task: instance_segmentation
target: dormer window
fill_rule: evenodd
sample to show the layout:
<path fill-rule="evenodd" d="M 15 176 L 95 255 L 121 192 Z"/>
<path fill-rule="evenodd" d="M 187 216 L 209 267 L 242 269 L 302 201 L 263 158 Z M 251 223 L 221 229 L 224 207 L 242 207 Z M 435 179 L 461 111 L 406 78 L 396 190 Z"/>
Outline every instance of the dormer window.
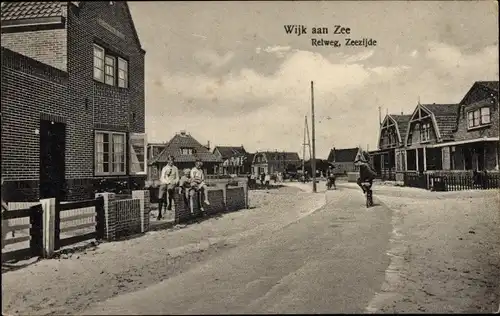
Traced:
<path fill-rule="evenodd" d="M 192 148 L 181 148 L 181 154 L 184 155 L 191 155 L 196 151 Z"/>
<path fill-rule="evenodd" d="M 485 107 L 471 111 L 468 112 L 468 128 L 475 128 L 491 124 L 490 112 L 490 108 L 488 107 Z"/>

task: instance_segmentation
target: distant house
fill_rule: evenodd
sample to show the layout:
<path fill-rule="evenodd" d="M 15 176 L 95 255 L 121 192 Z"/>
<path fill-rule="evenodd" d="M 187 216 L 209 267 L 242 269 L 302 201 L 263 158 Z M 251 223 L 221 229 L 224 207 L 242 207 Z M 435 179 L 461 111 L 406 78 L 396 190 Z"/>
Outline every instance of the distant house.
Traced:
<path fill-rule="evenodd" d="M 411 115 L 403 115 L 387 114 L 380 126 L 378 145 L 378 150 L 370 152 L 373 167 L 380 176 L 384 178 L 394 174 L 394 171 L 401 171 L 405 170 L 404 148 L 405 144 L 406 134 Z"/>
<path fill-rule="evenodd" d="M 328 162 L 334 165 L 335 169 L 334 169 L 336 174 L 345 174 L 348 172 L 352 172 L 357 170 L 354 161 L 356 156 L 358 152 L 358 148 L 336 149 L 334 146 L 331 150 L 327 158 Z"/>
<path fill-rule="evenodd" d="M 442 170 L 498 170 L 500 150 L 499 145 L 499 103 L 498 99 L 499 87 L 499 81 L 479 81 L 474 83 L 457 107 L 455 114 L 455 129 L 453 135 L 453 139 L 446 143 L 436 144 L 432 146 L 435 151 L 441 150 L 443 163 L 442 164 Z"/>
<path fill-rule="evenodd" d="M 222 163 L 218 173 L 223 175 L 236 174 L 246 174 L 251 172 L 251 167 L 253 156 L 254 155 L 247 153 L 243 146 L 216 146 L 212 152 L 221 159 Z"/>
<path fill-rule="evenodd" d="M 175 160 L 175 164 L 181 173 L 183 168 L 193 168 L 196 160 L 199 159 L 203 162 L 203 168 L 206 175 L 213 175 L 222 162 L 220 158 L 213 154 L 209 149 L 209 145 L 205 146 L 200 143 L 184 130 L 175 135 L 166 145 L 160 153 L 149 161 L 149 167 L 148 181 L 157 181 L 159 178 L 159 172 L 166 164 L 169 156 L 173 156 Z"/>
<path fill-rule="evenodd" d="M 405 164 L 407 170 L 411 171 L 442 170 L 442 151 L 440 145 L 454 140 L 454 131 L 456 128 L 457 115 L 460 104 L 421 104 L 419 103 L 415 109 L 409 121 L 405 140 L 406 146 Z"/>
<path fill-rule="evenodd" d="M 165 143 L 148 143 L 147 146 L 147 157 L 148 161 L 155 157 L 166 147 L 168 143 L 164 142 Z"/>
<path fill-rule="evenodd" d="M 253 158 L 252 169 L 253 174 L 259 174 L 263 173 L 274 174 L 278 172 L 285 172 L 289 165 L 291 165 L 297 168 L 301 165 L 301 160 L 297 152 L 293 152 L 264 151 L 255 153 Z"/>

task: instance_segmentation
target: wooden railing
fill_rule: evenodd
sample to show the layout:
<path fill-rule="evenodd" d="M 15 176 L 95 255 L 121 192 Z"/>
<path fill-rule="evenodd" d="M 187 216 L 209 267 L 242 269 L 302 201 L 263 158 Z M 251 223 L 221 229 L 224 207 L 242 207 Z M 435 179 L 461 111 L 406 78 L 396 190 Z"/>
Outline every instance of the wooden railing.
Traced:
<path fill-rule="evenodd" d="M 43 249 L 43 210 L 42 205 L 38 204 L 28 208 L 11 211 L 6 211 L 2 212 L 2 262 L 13 260 L 21 260 L 36 256 L 42 255 Z M 29 241 L 29 247 L 3 252 L 4 247 L 15 244 L 18 244 Z M 29 224 L 25 224 L 9 225 L 9 220 L 16 219 L 25 218 L 29 217 Z M 16 237 L 13 232 L 17 231 L 22 232 L 27 230 L 29 230 L 29 235 Z M 9 233 L 12 233 L 12 238 L 6 238 Z"/>

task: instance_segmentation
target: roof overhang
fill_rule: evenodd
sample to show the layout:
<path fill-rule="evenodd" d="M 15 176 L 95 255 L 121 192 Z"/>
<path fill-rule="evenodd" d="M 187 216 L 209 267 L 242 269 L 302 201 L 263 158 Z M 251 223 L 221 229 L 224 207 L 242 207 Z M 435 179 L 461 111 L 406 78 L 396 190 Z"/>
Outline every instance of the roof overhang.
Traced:
<path fill-rule="evenodd" d="M 63 28 L 65 25 L 65 18 L 61 16 L 57 16 L 53 17 L 33 18 L 27 19 L 7 20 L 1 22 L 1 33 L 14 32 L 28 30 L 32 29 L 37 30 L 44 29 Z"/>
<path fill-rule="evenodd" d="M 485 137 L 483 138 L 479 138 L 467 140 L 450 142 L 441 143 L 428 146 L 426 147 L 436 148 L 449 146 L 453 146 L 465 144 L 483 142 L 496 142 L 500 141 L 500 137 Z"/>

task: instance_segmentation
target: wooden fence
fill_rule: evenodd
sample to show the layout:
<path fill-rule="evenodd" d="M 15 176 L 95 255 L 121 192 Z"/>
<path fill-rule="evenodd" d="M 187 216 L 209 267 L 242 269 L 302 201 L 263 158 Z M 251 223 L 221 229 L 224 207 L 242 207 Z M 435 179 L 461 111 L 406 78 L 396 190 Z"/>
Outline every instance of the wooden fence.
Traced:
<path fill-rule="evenodd" d="M 496 189 L 500 188 L 500 174 L 496 173 L 492 174 L 480 174 L 475 176 L 470 174 L 450 175 L 429 175 L 430 187 L 435 191 L 450 191 L 473 190 L 483 190 Z"/>
<path fill-rule="evenodd" d="M 428 189 L 428 181 L 427 176 L 426 174 L 412 173 L 405 173 L 403 178 L 404 184 L 404 186 L 412 187 L 417 188 Z"/>
<path fill-rule="evenodd" d="M 20 260 L 42 255 L 43 249 L 43 209 L 40 203 L 28 208 L 2 212 L 2 262 L 13 260 Z M 19 244 L 28 241 L 30 246 L 19 249 L 3 252 L 4 247 L 15 244 Z M 22 219 L 24 218 L 29 218 L 29 224 L 25 224 L 9 225 L 9 220 L 18 219 Z M 25 231 L 29 229 L 29 235 L 15 237 L 14 231 Z M 6 238 L 9 233 L 12 233 L 12 238 Z"/>
<path fill-rule="evenodd" d="M 74 202 L 56 203 L 55 219 L 54 250 L 58 250 L 62 247 L 70 245 L 91 239 L 101 240 L 104 236 L 104 223 L 105 219 L 104 210 L 104 201 L 102 197 L 95 198 L 97 199 Z M 91 232 L 76 235 L 64 238 L 61 238 L 61 233 L 80 230 L 90 227 L 93 228 Z M 73 210 L 83 209 L 87 209 L 89 208 L 94 208 L 94 212 L 90 213 L 77 214 L 63 217 L 61 213 Z M 71 226 L 68 226 L 61 228 L 61 223 L 75 221 L 90 218 L 95 218 L 95 221 L 92 221 Z"/>

